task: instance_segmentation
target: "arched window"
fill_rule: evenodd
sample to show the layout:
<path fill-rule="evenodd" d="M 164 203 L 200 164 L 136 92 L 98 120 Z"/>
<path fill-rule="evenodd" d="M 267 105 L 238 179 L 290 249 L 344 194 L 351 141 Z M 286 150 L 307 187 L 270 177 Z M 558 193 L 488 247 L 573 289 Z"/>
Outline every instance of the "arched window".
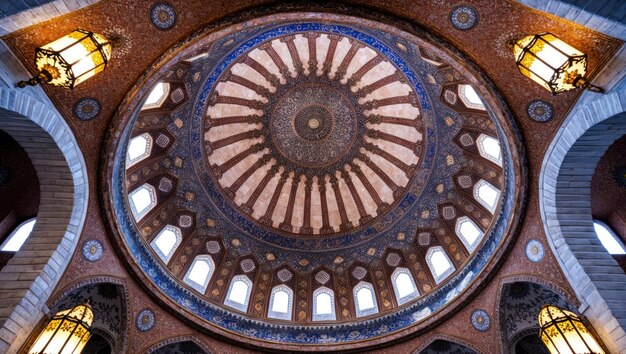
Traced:
<path fill-rule="evenodd" d="M 271 294 L 269 308 L 268 313 L 268 317 L 278 319 L 289 320 L 292 318 L 293 296 L 293 292 L 290 288 L 285 285 L 280 285 L 273 288 Z"/>
<path fill-rule="evenodd" d="M 151 243 L 152 247 L 160 258 L 167 264 L 171 257 L 182 241 L 182 236 L 181 232 L 179 228 L 171 225 L 166 225 L 161 231 L 154 239 Z"/>
<path fill-rule="evenodd" d="M 141 110 L 160 107 L 164 102 L 168 96 L 170 88 L 168 83 L 158 82 L 154 87 L 148 96 Z"/>
<path fill-rule="evenodd" d="M 195 289 L 202 293 L 204 293 L 213 274 L 215 270 L 215 265 L 211 256 L 207 255 L 197 255 L 192 264 L 188 270 L 184 278 L 184 282 L 191 286 Z"/>
<path fill-rule="evenodd" d="M 626 250 L 623 244 L 617 235 L 613 231 L 612 229 L 605 224 L 597 220 L 594 220 L 594 228 L 598 238 L 606 249 L 610 254 L 626 254 Z"/>
<path fill-rule="evenodd" d="M 447 255 L 441 246 L 436 246 L 430 248 L 427 253 L 426 258 L 427 263 L 434 278 L 437 284 L 438 284 L 447 277 L 454 272 L 454 267 L 449 259 Z"/>
<path fill-rule="evenodd" d="M 458 85 L 458 94 L 465 106 L 472 109 L 485 110 L 485 107 L 482 101 L 472 86 L 468 85 Z"/>
<path fill-rule="evenodd" d="M 355 301 L 356 316 L 359 317 L 370 315 L 378 312 L 378 308 L 376 298 L 373 287 L 370 283 L 364 282 L 360 282 L 354 287 L 353 292 L 354 301 Z"/>
<path fill-rule="evenodd" d="M 151 135 L 147 133 L 143 133 L 143 134 L 133 137 L 130 141 L 128 146 L 126 162 L 126 167 L 127 169 L 138 162 L 143 160 L 149 156 L 151 152 L 153 141 Z"/>
<path fill-rule="evenodd" d="M 137 221 L 141 220 L 148 212 L 156 206 L 156 193 L 154 189 L 151 185 L 146 183 L 140 187 L 131 192 L 129 195 L 131 210 L 133 215 Z"/>
<path fill-rule="evenodd" d="M 0 251 L 15 252 L 19 251 L 19 250 L 31 233 L 36 222 L 36 218 L 32 218 L 22 223 L 16 227 L 14 231 L 10 234 L 0 247 Z"/>
<path fill-rule="evenodd" d="M 482 179 L 475 184 L 473 191 L 473 195 L 476 200 L 493 214 L 495 211 L 500 193 L 501 191 L 488 182 Z"/>
<path fill-rule="evenodd" d="M 224 304 L 231 307 L 239 310 L 243 312 L 247 311 L 250 296 L 252 288 L 252 282 L 247 276 L 243 275 L 238 275 L 233 278 L 230 284 L 226 298 Z"/>
<path fill-rule="evenodd" d="M 419 297 L 419 292 L 416 286 L 413 278 L 410 272 L 407 268 L 396 268 L 392 274 L 391 279 L 398 306 L 408 302 L 413 299 Z"/>
<path fill-rule="evenodd" d="M 313 321 L 334 320 L 336 319 L 335 310 L 334 296 L 334 292 L 330 289 L 325 287 L 320 287 L 314 291 L 313 296 L 313 315 L 312 317 Z"/>
<path fill-rule="evenodd" d="M 480 155 L 485 158 L 491 161 L 500 166 L 502 165 L 502 157 L 501 148 L 498 140 L 488 135 L 482 134 L 477 138 L 477 143 Z"/>
<path fill-rule="evenodd" d="M 477 246 L 480 242 L 484 234 L 472 220 L 468 216 L 464 216 L 457 219 L 455 229 L 456 234 L 461 240 L 464 245 L 469 252 L 473 252 Z"/>

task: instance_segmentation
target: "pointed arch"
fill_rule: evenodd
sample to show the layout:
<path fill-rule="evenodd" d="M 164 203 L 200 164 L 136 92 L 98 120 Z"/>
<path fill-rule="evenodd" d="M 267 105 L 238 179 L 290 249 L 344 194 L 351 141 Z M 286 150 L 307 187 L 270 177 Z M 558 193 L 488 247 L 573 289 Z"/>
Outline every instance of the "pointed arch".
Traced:
<path fill-rule="evenodd" d="M 142 110 L 155 108 L 159 108 L 165 101 L 169 95 L 170 88 L 170 84 L 166 82 L 157 82 L 147 96 L 141 109 Z"/>
<path fill-rule="evenodd" d="M 153 141 L 152 136 L 148 133 L 143 133 L 143 134 L 133 137 L 130 141 L 128 145 L 126 159 L 126 169 L 127 169 L 139 162 L 149 157 L 152 151 Z"/>
<path fill-rule="evenodd" d="M 433 354 L 437 352 L 429 352 L 433 345 L 434 347 L 441 342 L 444 342 L 454 346 L 461 351 L 457 352 L 460 354 L 487 354 L 488 352 L 478 348 L 473 344 L 466 341 L 462 339 L 447 335 L 435 334 L 416 348 L 411 354 Z"/>
<path fill-rule="evenodd" d="M 268 310 L 268 317 L 271 318 L 287 320 L 291 320 L 292 316 L 293 308 L 293 290 L 286 285 L 283 284 L 276 286 L 272 289 L 270 299 Z"/>
<path fill-rule="evenodd" d="M 473 192 L 474 199 L 478 201 L 479 203 L 493 214 L 497 207 L 499 198 L 500 198 L 501 191 L 490 183 L 484 180 L 485 179 L 481 179 L 474 185 Z"/>
<path fill-rule="evenodd" d="M 156 192 L 153 186 L 147 183 L 145 183 L 131 192 L 130 192 L 128 196 L 132 214 L 136 221 L 140 221 L 146 214 L 156 206 L 157 202 Z"/>
<path fill-rule="evenodd" d="M 224 303 L 224 304 L 235 309 L 239 310 L 243 312 L 247 312 L 248 306 L 253 285 L 252 281 L 245 275 L 238 275 L 232 278 Z"/>
<path fill-rule="evenodd" d="M 499 166 L 502 166 L 502 152 L 499 140 L 489 135 L 484 134 L 480 134 L 476 141 L 479 153 L 482 157 L 494 163 Z"/>
<path fill-rule="evenodd" d="M 626 303 L 611 301 L 617 294 L 615 289 L 626 289 L 626 275 L 613 258 L 601 244 L 595 233 L 591 211 L 591 179 L 598 162 L 608 147 L 617 139 L 626 133 L 626 102 L 624 98 L 626 92 L 621 91 L 603 95 L 590 102 L 583 102 L 582 106 L 575 108 L 562 125 L 547 150 L 539 177 L 539 195 L 540 213 L 548 243 L 560 266 L 585 310 L 583 314 L 590 322 L 611 352 L 619 352 L 620 346 L 626 336 Z M 618 324 L 616 328 L 607 329 L 609 323 Z M 626 297 L 626 291 L 619 291 Z M 571 207 L 574 200 L 576 208 Z"/>
<path fill-rule="evenodd" d="M 109 343 L 113 352 L 127 353 L 129 334 L 132 319 L 130 312 L 128 287 L 123 279 L 112 277 L 91 277 L 81 279 L 66 286 L 51 297 L 48 306 L 51 313 L 74 306 L 89 299 L 94 313 L 94 322 L 91 328 Z"/>
<path fill-rule="evenodd" d="M 395 295 L 398 305 L 401 305 L 410 301 L 420 296 L 420 294 L 414 279 L 411 273 L 408 268 L 398 267 L 394 270 L 391 276 L 391 280 Z"/>
<path fill-rule="evenodd" d="M 539 328 L 537 321 L 538 314 L 544 304 L 552 304 L 576 312 L 577 303 L 571 294 L 555 284 L 553 280 L 545 279 L 535 276 L 511 276 L 501 280 L 496 297 L 495 326 L 499 339 L 498 343 L 500 352 L 504 354 L 515 353 L 514 348 L 517 342 L 530 331 L 537 335 Z"/>
<path fill-rule="evenodd" d="M 335 308 L 334 292 L 330 289 L 326 287 L 320 287 L 315 290 L 312 297 L 313 299 L 313 308 L 312 317 L 313 321 L 334 320 L 336 319 Z"/>
<path fill-rule="evenodd" d="M 456 220 L 455 231 L 456 234 L 466 248 L 470 253 L 473 252 L 480 243 L 484 235 L 484 233 L 476 224 L 473 220 L 466 216 L 462 216 Z"/>
<path fill-rule="evenodd" d="M 210 255 L 197 255 L 185 275 L 183 281 L 201 293 L 205 292 L 207 287 L 216 268 L 214 261 Z"/>
<path fill-rule="evenodd" d="M 166 225 L 159 233 L 150 244 L 153 249 L 165 264 L 167 264 L 176 250 L 180 245 L 182 241 L 182 233 L 179 227 L 170 225 Z"/>
<path fill-rule="evenodd" d="M 454 265 L 453 264 L 444 250 L 442 246 L 436 246 L 428 249 L 426 256 L 426 261 L 436 283 L 438 284 L 446 278 L 455 271 Z"/>
<path fill-rule="evenodd" d="M 179 345 L 183 343 L 196 347 L 197 354 L 211 354 L 216 353 L 211 348 L 202 341 L 194 336 L 178 336 L 176 337 L 168 338 L 157 343 L 149 347 L 146 351 L 141 351 L 147 354 L 163 354 L 173 352 L 175 352 L 175 348 Z"/>
<path fill-rule="evenodd" d="M 21 91 L 0 86 L 0 125 L 27 153 L 38 176 L 40 188 L 40 202 L 36 225 L 24 245 L 0 272 L 7 279 L 16 279 L 20 274 L 29 273 L 29 279 L 16 284 L 12 282 L 0 282 L 0 298 L 4 299 L 0 305 L 0 311 L 4 314 L 0 320 L 0 332 L 5 333 L 0 339 L 0 352 L 17 351 L 22 345 L 27 336 L 43 316 L 45 304 L 67 267 L 77 245 L 86 218 L 89 192 L 86 166 L 82 153 L 72 132 L 64 119 L 48 102 L 44 92 L 39 87 Z M 59 180 L 65 180 L 71 190 L 61 195 L 55 191 Z M 37 244 L 37 252 L 29 252 L 30 244 Z M 9 72 L 9 76 L 23 75 L 21 73 Z M 13 76 L 7 80 L 15 82 Z"/>
<path fill-rule="evenodd" d="M 367 316 L 373 314 L 378 313 L 378 304 L 376 298 L 376 294 L 373 285 L 367 282 L 361 281 L 353 289 L 353 297 L 354 299 L 356 316 L 359 317 Z"/>

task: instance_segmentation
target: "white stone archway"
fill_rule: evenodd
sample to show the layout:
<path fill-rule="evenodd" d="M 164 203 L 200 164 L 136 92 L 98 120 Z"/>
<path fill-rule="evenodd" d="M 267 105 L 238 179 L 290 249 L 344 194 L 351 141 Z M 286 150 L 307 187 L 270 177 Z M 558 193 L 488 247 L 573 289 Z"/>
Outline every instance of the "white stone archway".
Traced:
<path fill-rule="evenodd" d="M 587 317 L 611 353 L 626 353 L 626 275 L 602 245 L 595 234 L 591 212 L 590 184 L 597 163 L 608 147 L 618 138 L 626 133 L 626 92 L 622 91 L 601 96 L 592 102 L 579 106 L 570 114 L 557 133 L 548 150 L 543 162 L 539 180 L 540 210 L 548 242 L 564 273 L 581 303 L 580 312 Z"/>
<path fill-rule="evenodd" d="M 22 247 L 0 272 L 0 347 L 0 353 L 14 353 L 18 351 L 32 330 L 47 311 L 46 302 L 63 274 L 76 248 L 84 223 L 87 211 L 88 193 L 87 173 L 83 156 L 67 123 L 53 108 L 23 91 L 0 86 L 0 128 L 13 137 L 27 153 L 37 173 L 40 185 L 40 201 L 36 224 L 30 236 Z"/>

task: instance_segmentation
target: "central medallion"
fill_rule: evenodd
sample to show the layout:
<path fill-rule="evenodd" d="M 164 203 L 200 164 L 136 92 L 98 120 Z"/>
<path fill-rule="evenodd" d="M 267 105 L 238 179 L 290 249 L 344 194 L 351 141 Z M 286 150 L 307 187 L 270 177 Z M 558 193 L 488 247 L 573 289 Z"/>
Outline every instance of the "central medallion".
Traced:
<path fill-rule="evenodd" d="M 407 187 L 415 175 L 423 150 L 423 127 L 417 95 L 400 70 L 375 49 L 353 38 L 321 32 L 308 32 L 284 36 L 256 44 L 221 72 L 207 102 L 205 126 L 205 149 L 212 174 L 222 191 L 222 200 L 233 206 L 249 220 L 283 236 L 351 234 L 356 238 L 362 237 L 354 234 L 366 226 L 385 227 L 403 215 L 400 211 L 381 218 L 407 194 Z M 267 235 L 264 239 L 279 244 L 279 238 Z M 324 247 L 335 247 L 330 240 Z M 225 216 L 234 214 L 225 210 Z"/>
<path fill-rule="evenodd" d="M 275 106 L 270 118 L 270 128 L 273 142 L 284 157 L 296 164 L 305 168 L 324 167 L 338 160 L 352 147 L 357 129 L 357 117 L 351 102 L 339 91 L 327 85 L 312 83 L 308 83 L 294 87 L 281 97 Z"/>

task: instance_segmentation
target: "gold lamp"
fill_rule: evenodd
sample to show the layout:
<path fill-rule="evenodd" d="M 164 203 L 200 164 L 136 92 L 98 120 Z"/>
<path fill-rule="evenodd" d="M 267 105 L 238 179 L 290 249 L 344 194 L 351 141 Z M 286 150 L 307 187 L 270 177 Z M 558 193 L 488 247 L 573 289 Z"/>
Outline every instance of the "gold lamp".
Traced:
<path fill-rule="evenodd" d="M 590 84 L 585 77 L 587 64 L 587 55 L 583 53 L 549 33 L 543 33 L 508 42 L 512 45 L 517 65 L 521 73 L 543 86 L 554 94 L 578 88 L 584 88 L 596 92 L 603 92 L 602 88 Z"/>
<path fill-rule="evenodd" d="M 85 30 L 77 29 L 69 34 L 35 50 L 35 63 L 39 73 L 27 81 L 21 81 L 16 85 L 20 87 L 33 86 L 41 83 L 45 83 L 70 89 L 98 73 L 104 70 L 111 56 L 112 50 L 112 44 L 106 37 Z"/>
<path fill-rule="evenodd" d="M 552 305 L 544 305 L 538 316 L 538 320 L 540 327 L 540 336 L 543 342 L 552 354 L 606 354 L 596 341 L 577 315 L 569 311 L 564 310 Z"/>
<path fill-rule="evenodd" d="M 93 313 L 89 304 L 85 303 L 66 310 L 56 313 L 45 328 L 27 353 L 32 354 L 80 354 L 92 334 L 90 329 L 93 319 Z"/>

